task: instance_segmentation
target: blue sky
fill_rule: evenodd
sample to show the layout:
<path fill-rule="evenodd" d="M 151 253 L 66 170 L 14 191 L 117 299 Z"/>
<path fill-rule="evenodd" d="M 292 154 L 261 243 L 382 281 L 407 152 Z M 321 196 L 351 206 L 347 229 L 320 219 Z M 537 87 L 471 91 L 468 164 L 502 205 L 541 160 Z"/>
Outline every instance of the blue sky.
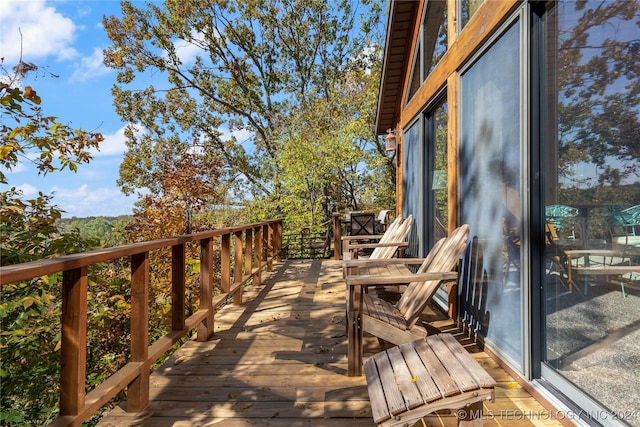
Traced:
<path fill-rule="evenodd" d="M 22 189 L 27 197 L 37 195 L 38 191 L 48 194 L 54 193 L 54 202 L 65 212 L 62 217 L 111 216 L 131 213 L 136 197 L 126 197 L 117 186 L 118 171 L 125 149 L 124 124 L 115 112 L 110 91 L 115 79 L 115 72 L 102 65 L 102 50 L 110 43 L 102 26 L 103 15 L 120 15 L 119 1 L 113 0 L 42 1 L 38 0 L 1 0 L 0 5 L 0 57 L 4 58 L 5 69 L 17 64 L 20 52 L 20 31 L 22 35 L 22 60 L 38 65 L 42 72 L 31 76 L 23 83 L 33 87 L 41 97 L 44 114 L 58 117 L 60 121 L 73 127 L 102 133 L 105 139 L 91 163 L 81 165 L 76 173 L 66 171 L 50 173 L 44 177 L 26 160 L 8 174 L 9 185 Z M 50 77 L 49 73 L 56 74 L 59 78 Z"/>

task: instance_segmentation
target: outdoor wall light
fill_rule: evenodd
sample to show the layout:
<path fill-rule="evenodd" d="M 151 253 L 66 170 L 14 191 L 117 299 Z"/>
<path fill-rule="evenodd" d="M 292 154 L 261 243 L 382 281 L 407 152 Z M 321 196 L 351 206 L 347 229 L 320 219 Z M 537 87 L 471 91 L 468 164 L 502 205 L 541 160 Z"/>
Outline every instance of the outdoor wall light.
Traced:
<path fill-rule="evenodd" d="M 385 137 L 385 141 L 386 151 L 395 151 L 396 149 L 396 138 L 395 134 L 393 130 L 389 128 L 388 130 L 387 128 L 387 134 Z"/>

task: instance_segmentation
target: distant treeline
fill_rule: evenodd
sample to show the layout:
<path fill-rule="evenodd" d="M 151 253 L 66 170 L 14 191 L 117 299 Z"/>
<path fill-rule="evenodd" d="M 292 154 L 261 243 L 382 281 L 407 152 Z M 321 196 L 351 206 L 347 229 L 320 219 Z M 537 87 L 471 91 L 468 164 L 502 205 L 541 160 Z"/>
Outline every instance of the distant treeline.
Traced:
<path fill-rule="evenodd" d="M 76 217 L 60 219 L 56 224 L 60 233 L 66 233 L 75 230 L 84 238 L 94 241 L 96 248 L 101 248 L 117 246 L 125 243 L 124 232 L 125 226 L 133 219 L 133 215 L 123 215 L 115 217 L 107 217 L 103 216 L 78 218 Z"/>

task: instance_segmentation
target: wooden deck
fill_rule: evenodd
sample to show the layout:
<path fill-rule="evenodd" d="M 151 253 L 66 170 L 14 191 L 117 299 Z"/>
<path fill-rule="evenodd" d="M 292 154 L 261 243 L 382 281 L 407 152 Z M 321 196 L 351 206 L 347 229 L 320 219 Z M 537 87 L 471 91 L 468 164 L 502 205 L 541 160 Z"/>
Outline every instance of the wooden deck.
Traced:
<path fill-rule="evenodd" d="M 345 330 L 345 286 L 341 261 L 297 260 L 275 265 L 274 271 L 263 276 L 263 286 L 245 293 L 243 306 L 224 306 L 216 316 L 215 335 L 211 341 L 203 343 L 189 341 L 151 376 L 151 404 L 145 412 L 128 414 L 120 407 L 113 409 L 98 426 L 171 426 L 175 427 L 198 426 L 327 426 L 374 426 L 364 377 L 347 377 L 347 342 Z M 484 403 L 486 426 L 560 426 L 559 422 L 548 419 L 548 412 L 482 351 L 457 334 L 460 341 L 497 382 L 495 402 Z M 428 310 L 424 316 L 433 325 L 444 331 L 456 333 L 455 327 L 438 311 Z M 456 420 L 453 414 L 430 415 L 416 426 L 455 426 Z M 364 336 L 365 359 L 382 349 L 374 337 Z"/>

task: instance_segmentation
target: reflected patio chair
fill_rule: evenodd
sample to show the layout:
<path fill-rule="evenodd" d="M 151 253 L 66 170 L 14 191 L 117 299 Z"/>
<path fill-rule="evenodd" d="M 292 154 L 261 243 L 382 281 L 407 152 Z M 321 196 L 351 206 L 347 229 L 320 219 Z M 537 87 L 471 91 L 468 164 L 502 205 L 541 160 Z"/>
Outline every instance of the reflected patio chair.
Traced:
<path fill-rule="evenodd" d="M 578 215 L 580 211 L 576 208 L 571 206 L 559 204 L 546 206 L 545 213 L 547 229 L 555 243 L 564 242 L 570 242 L 583 237 L 580 231 Z"/>

